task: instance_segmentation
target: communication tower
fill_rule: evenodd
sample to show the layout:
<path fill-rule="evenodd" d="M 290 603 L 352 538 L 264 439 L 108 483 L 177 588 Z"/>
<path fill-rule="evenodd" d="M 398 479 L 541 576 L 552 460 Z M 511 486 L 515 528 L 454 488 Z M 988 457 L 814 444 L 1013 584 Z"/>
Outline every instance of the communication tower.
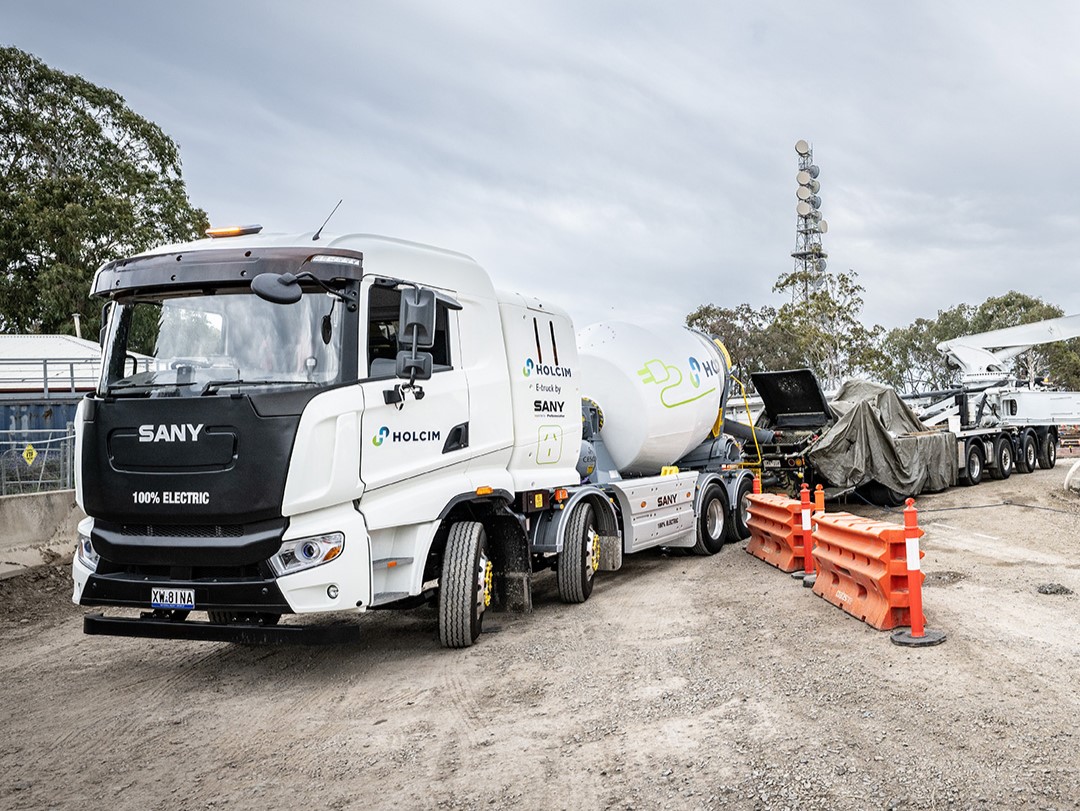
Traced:
<path fill-rule="evenodd" d="M 823 249 L 821 237 L 829 228 L 820 211 L 821 200 L 818 194 L 820 187 L 818 179 L 820 170 L 813 160 L 813 150 L 806 140 L 800 140 L 794 145 L 798 157 L 799 167 L 796 177 L 798 183 L 796 212 L 797 217 L 795 249 L 791 254 L 795 262 L 795 272 L 803 281 L 803 296 L 805 301 L 827 283 L 827 254 Z"/>

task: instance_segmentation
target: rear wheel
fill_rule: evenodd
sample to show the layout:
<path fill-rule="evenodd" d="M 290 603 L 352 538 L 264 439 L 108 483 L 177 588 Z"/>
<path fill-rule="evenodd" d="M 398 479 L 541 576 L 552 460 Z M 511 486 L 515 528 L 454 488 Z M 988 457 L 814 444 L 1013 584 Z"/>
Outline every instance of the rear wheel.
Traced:
<path fill-rule="evenodd" d="M 984 455 L 981 445 L 976 441 L 972 441 L 968 446 L 966 454 L 966 461 L 964 473 L 965 483 L 971 487 L 980 483 L 982 479 L 984 468 Z"/>
<path fill-rule="evenodd" d="M 1023 435 L 1020 441 L 1020 450 L 1019 455 L 1016 461 L 1016 470 L 1020 473 L 1029 473 L 1035 470 L 1037 465 L 1038 450 L 1036 438 L 1034 433 L 1028 432 Z"/>
<path fill-rule="evenodd" d="M 998 480 L 1003 480 L 1009 478 L 1013 470 L 1014 462 L 1012 444 L 1007 436 L 1002 436 L 997 439 L 994 446 L 995 462 L 995 467 L 990 469 L 991 477 Z"/>
<path fill-rule="evenodd" d="M 596 531 L 592 504 L 582 501 L 575 506 L 568 523 L 562 551 L 558 557 L 556 565 L 557 585 L 560 598 L 564 603 L 582 603 L 591 595 L 595 574 L 599 565 L 600 552 L 599 537 Z"/>
<path fill-rule="evenodd" d="M 1040 468 L 1048 470 L 1053 468 L 1056 463 L 1056 438 L 1051 430 L 1049 430 L 1039 445 L 1038 463 Z"/>
<path fill-rule="evenodd" d="M 492 564 L 488 556 L 486 535 L 482 524 L 475 522 L 458 522 L 451 526 L 443 561 L 439 584 L 439 634 L 441 645 L 450 648 L 463 648 L 472 645 L 481 632 L 483 615 L 491 600 Z"/>
<path fill-rule="evenodd" d="M 749 497 L 752 491 L 751 477 L 742 477 L 736 489 L 735 503 L 732 512 L 732 519 L 729 523 L 728 530 L 728 540 L 734 542 L 745 540 L 750 537 L 750 529 L 748 523 L 750 519 L 750 504 Z"/>
<path fill-rule="evenodd" d="M 727 497 L 724 488 L 714 481 L 709 484 L 702 495 L 697 523 L 697 542 L 690 550 L 695 554 L 704 556 L 716 554 L 724 546 L 728 513 Z"/>

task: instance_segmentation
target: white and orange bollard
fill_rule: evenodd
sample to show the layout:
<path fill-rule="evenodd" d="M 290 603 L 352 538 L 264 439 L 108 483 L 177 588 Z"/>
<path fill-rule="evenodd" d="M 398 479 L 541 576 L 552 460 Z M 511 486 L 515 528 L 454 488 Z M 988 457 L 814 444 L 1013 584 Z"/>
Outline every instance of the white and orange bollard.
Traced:
<path fill-rule="evenodd" d="M 803 578 L 803 586 L 806 588 L 811 588 L 816 584 L 817 575 L 812 557 L 813 543 L 813 531 L 816 530 L 816 524 L 812 526 L 809 541 L 810 545 L 808 554 L 810 557 L 809 569 Z M 819 483 L 815 489 L 813 503 L 813 519 L 825 512 L 825 496 L 823 486 Z"/>
<path fill-rule="evenodd" d="M 911 647 L 919 647 L 936 645 L 945 641 L 946 637 L 945 632 L 925 629 L 925 619 L 923 611 L 921 588 L 922 582 L 917 515 L 913 498 L 908 498 L 904 512 L 904 531 L 906 546 L 906 563 L 908 579 L 910 623 L 909 630 L 897 630 L 891 636 L 891 640 L 894 644 Z"/>
<path fill-rule="evenodd" d="M 806 586 L 806 580 L 810 579 L 810 587 L 814 582 L 815 569 L 812 555 L 813 539 L 812 510 L 808 483 L 803 482 L 800 489 L 801 536 L 803 549 L 804 568 L 802 572 L 792 572 L 792 578 L 803 579 Z"/>

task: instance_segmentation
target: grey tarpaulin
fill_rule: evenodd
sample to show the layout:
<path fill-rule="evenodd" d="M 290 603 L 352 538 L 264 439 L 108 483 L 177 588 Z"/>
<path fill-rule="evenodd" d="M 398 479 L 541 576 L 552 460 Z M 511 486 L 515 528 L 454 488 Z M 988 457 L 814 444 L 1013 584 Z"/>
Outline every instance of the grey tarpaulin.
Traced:
<path fill-rule="evenodd" d="M 852 487 L 876 481 L 904 495 L 914 495 L 942 490 L 954 484 L 958 476 L 957 439 L 953 433 L 929 430 L 891 388 L 863 380 L 848 380 L 829 404 L 838 419 L 809 450 L 809 462 L 829 481 L 840 487 Z"/>

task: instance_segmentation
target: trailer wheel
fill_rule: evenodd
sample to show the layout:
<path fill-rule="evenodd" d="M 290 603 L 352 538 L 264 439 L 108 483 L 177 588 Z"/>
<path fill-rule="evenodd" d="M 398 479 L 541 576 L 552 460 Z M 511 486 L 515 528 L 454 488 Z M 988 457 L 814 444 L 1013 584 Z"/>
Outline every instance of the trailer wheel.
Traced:
<path fill-rule="evenodd" d="M 1029 473 L 1035 470 L 1037 465 L 1038 451 L 1038 447 L 1035 435 L 1031 432 L 1026 432 L 1022 437 L 1020 441 L 1020 453 L 1016 465 L 1017 472 L 1022 473 Z"/>
<path fill-rule="evenodd" d="M 491 600 L 492 564 L 488 555 L 486 534 L 481 523 L 464 521 L 453 524 L 450 529 L 439 580 L 439 614 L 438 619 L 440 643 L 447 648 L 463 648 L 472 645 L 481 632 L 483 615 Z"/>
<path fill-rule="evenodd" d="M 693 554 L 703 556 L 713 555 L 720 551 L 726 541 L 729 507 L 725 489 L 714 481 L 707 486 L 699 502 L 701 506 L 697 519 L 697 542 L 689 551 Z"/>
<path fill-rule="evenodd" d="M 990 474 L 993 479 L 1002 480 L 1009 478 L 1013 470 L 1014 460 L 1012 446 L 1011 442 L 1007 436 L 1001 436 L 995 442 L 994 447 L 995 461 L 996 467 L 990 469 Z"/>
<path fill-rule="evenodd" d="M 749 496 L 752 491 L 751 479 L 743 476 L 736 489 L 735 503 L 732 512 L 732 520 L 728 526 L 728 541 L 737 542 L 748 539 L 750 535 L 749 521 L 750 517 L 750 505 Z"/>
<path fill-rule="evenodd" d="M 564 603 L 576 604 L 586 601 L 591 594 L 595 575 L 599 565 L 600 549 L 599 537 L 596 531 L 592 505 L 583 500 L 575 506 L 568 523 L 562 551 L 557 558 L 556 569 L 558 593 Z"/>
<path fill-rule="evenodd" d="M 964 474 L 965 482 L 968 486 L 973 486 L 979 484 L 982 479 L 984 468 L 984 454 L 981 446 L 977 441 L 969 442 L 966 455 L 966 461 Z"/>
<path fill-rule="evenodd" d="M 1052 431 L 1048 431 L 1039 446 L 1038 463 L 1039 467 L 1046 470 L 1052 469 L 1056 463 L 1056 439 Z"/>

